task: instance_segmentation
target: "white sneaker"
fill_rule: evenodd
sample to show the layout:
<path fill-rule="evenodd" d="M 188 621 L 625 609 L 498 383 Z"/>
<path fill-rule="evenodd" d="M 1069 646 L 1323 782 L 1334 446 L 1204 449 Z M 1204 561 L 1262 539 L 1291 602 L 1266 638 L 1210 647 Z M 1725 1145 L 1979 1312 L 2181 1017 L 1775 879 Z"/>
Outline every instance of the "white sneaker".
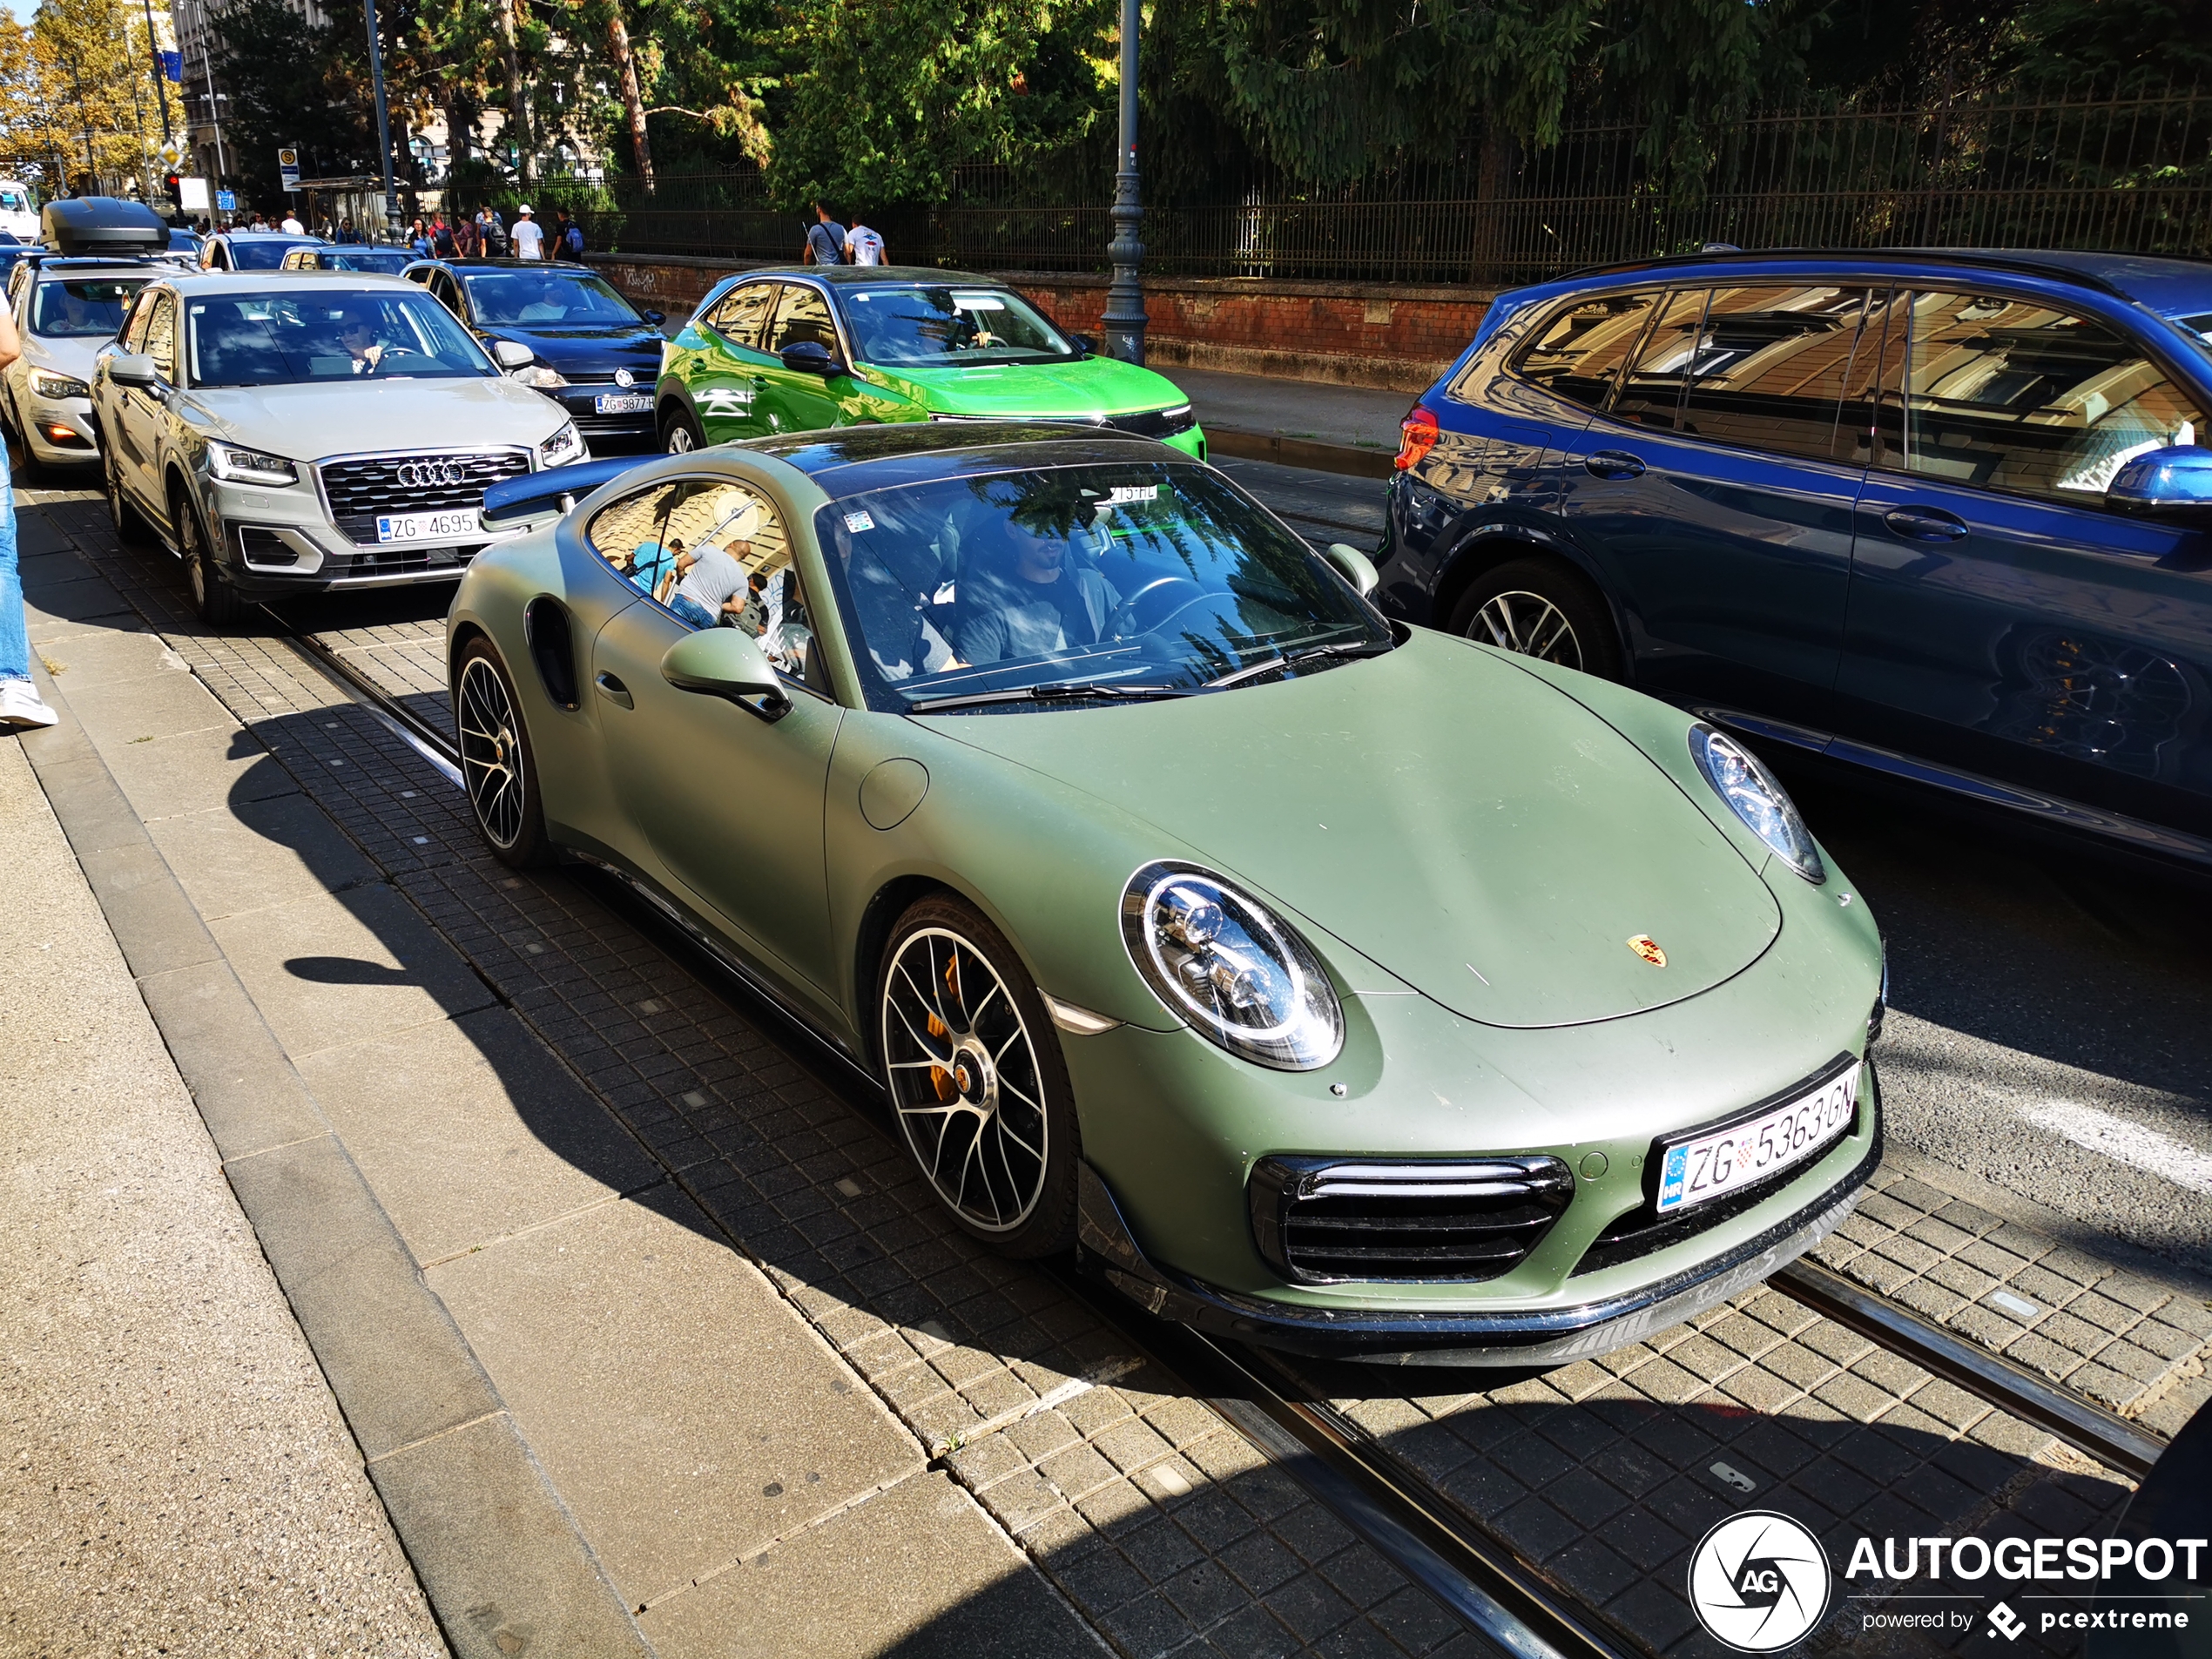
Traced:
<path fill-rule="evenodd" d="M 0 681 L 0 721 L 17 726 L 35 727 L 51 727 L 57 723 L 58 716 L 44 703 L 31 681 L 12 680 Z"/>

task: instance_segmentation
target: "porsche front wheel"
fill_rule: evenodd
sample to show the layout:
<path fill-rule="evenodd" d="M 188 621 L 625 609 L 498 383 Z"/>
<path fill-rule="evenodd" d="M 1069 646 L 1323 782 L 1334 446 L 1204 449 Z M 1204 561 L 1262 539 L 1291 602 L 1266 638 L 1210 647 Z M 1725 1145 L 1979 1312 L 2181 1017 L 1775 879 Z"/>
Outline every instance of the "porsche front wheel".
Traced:
<path fill-rule="evenodd" d="M 1080 1150 L 1068 1077 L 1055 1035 L 1036 990 L 1005 938 L 973 907 L 948 897 L 930 897 L 909 907 L 894 929 L 878 977 L 879 1034 L 885 1080 L 903 1137 L 920 1169 L 961 1227 L 1005 1254 L 1027 1258 L 1049 1255 L 1073 1244 L 1076 1216 L 1076 1166 Z"/>

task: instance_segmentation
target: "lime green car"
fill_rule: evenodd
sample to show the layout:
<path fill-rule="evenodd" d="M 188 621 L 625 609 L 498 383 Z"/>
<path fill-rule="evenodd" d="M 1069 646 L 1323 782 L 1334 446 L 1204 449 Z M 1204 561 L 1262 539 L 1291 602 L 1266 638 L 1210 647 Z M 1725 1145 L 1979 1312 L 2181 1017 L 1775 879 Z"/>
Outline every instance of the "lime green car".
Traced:
<path fill-rule="evenodd" d="M 717 286 L 665 347 L 656 395 L 657 425 L 664 450 L 679 454 L 718 442 L 833 427 L 874 423 L 1015 418 L 1088 425 L 1157 439 L 1204 462 L 1207 443 L 1187 397 L 1158 373 L 1097 354 L 1083 337 L 1066 335 L 1019 293 L 992 280 L 928 268 L 797 266 L 746 273 Z"/>
<path fill-rule="evenodd" d="M 1155 1312 L 1293 1350 L 1474 1364 L 1559 1363 L 1642 1339 L 1765 1278 L 1841 1222 L 1880 1157 L 1880 1101 L 1868 1052 L 1884 1007 L 1883 948 L 1871 916 L 1761 764 L 1726 734 L 1629 688 L 1454 637 L 1391 624 L 1367 601 L 1375 571 L 1351 548 L 1317 552 L 1223 474 L 1152 441 L 1011 423 L 845 428 L 536 474 L 488 493 L 487 515 L 522 516 L 468 568 L 449 616 L 449 669 L 463 776 L 484 840 L 509 864 L 581 860 L 617 873 L 878 1083 L 927 1193 L 975 1238 L 1017 1256 L 1073 1250 Z M 679 1068 L 654 1086 L 696 1107 L 721 1084 Z M 824 1165 L 822 1204 L 858 1197 Z"/>

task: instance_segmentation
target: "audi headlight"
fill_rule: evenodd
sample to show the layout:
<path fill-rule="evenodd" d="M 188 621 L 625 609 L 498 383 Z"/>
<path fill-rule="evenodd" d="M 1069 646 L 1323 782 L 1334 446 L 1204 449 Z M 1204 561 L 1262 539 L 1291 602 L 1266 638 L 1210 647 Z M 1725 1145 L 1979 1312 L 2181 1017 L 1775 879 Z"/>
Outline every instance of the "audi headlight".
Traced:
<path fill-rule="evenodd" d="M 44 370 L 34 371 L 30 378 L 35 395 L 50 400 L 90 397 L 90 388 L 84 381 Z"/>
<path fill-rule="evenodd" d="M 1736 740 L 1702 723 L 1693 727 L 1689 737 L 1691 753 L 1704 778 L 1751 832 L 1809 882 L 1824 883 L 1826 870 L 1812 837 L 1793 802 L 1766 767 Z"/>
<path fill-rule="evenodd" d="M 570 383 L 565 377 L 550 366 L 534 363 L 509 371 L 509 377 L 523 384 L 545 390 L 556 389 L 567 387 Z"/>
<path fill-rule="evenodd" d="M 1255 900 L 1202 867 L 1158 861 L 1139 870 L 1130 880 L 1120 904 L 1123 937 L 1136 967 L 1167 1007 L 1187 1021 L 1198 1033 L 1238 1056 L 1278 1070 L 1311 1070 L 1331 1062 L 1343 1048 L 1344 1027 L 1341 1008 L 1319 960 L 1301 936 Z"/>
<path fill-rule="evenodd" d="M 564 422 L 563 426 L 538 446 L 538 455 L 547 467 L 557 466 L 582 458 L 584 451 L 584 442 L 572 422 Z"/>
<path fill-rule="evenodd" d="M 226 443 L 212 441 L 206 445 L 210 470 L 216 478 L 225 482 L 266 485 L 287 485 L 298 482 L 298 471 L 294 463 L 284 458 Z"/>

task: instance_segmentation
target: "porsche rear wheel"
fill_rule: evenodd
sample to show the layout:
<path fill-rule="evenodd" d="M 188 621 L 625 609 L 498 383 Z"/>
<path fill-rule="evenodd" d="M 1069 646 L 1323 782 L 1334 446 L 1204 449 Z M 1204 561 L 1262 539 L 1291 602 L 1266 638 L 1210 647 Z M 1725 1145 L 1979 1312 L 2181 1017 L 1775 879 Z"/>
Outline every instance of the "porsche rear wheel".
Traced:
<path fill-rule="evenodd" d="M 511 682 L 494 648 L 481 637 L 464 646 L 455 683 L 455 710 L 464 783 L 479 832 L 494 855 L 514 868 L 528 868 L 552 862 L 552 848 L 546 833 L 533 753 Z"/>
<path fill-rule="evenodd" d="M 911 907 L 894 930 L 879 975 L 880 1048 L 885 1078 L 902 1135 L 922 1174 L 963 1229 L 1008 1256 L 1037 1258 L 1069 1247 L 1076 1235 L 1076 1166 L 1080 1149 L 1069 1082 L 1055 1031 L 1033 984 L 1005 938 L 969 905 L 934 895 Z"/>

